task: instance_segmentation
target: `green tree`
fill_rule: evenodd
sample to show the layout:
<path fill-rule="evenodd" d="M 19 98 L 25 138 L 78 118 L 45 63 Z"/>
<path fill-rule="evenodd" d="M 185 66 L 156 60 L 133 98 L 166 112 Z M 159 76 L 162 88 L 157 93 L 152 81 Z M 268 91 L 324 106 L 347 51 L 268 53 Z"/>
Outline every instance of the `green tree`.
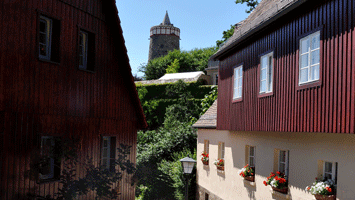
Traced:
<path fill-rule="evenodd" d="M 204 71 L 208 65 L 208 61 L 211 56 L 217 51 L 217 47 L 209 47 L 211 48 L 194 49 L 190 51 L 183 51 L 177 50 L 171 51 L 165 56 L 150 60 L 148 64 L 141 64 L 139 71 L 144 73 L 144 80 L 150 80 L 157 79 L 163 76 L 166 72 L 168 66 L 174 66 L 174 62 L 178 63 L 179 69 L 178 67 L 177 72 L 187 72 L 200 71 Z"/>
<path fill-rule="evenodd" d="M 220 47 L 223 42 L 224 42 L 234 34 L 235 26 L 231 25 L 231 28 L 225 31 L 223 31 L 223 33 L 222 40 L 217 40 L 216 43 L 217 47 Z"/>
<path fill-rule="evenodd" d="M 167 66 L 169 67 L 166 69 L 166 72 L 167 74 L 172 73 L 178 73 L 179 67 L 180 69 L 179 62 L 176 58 L 174 61 L 174 62 Z"/>
<path fill-rule="evenodd" d="M 248 13 L 252 12 L 258 4 L 258 0 L 236 0 L 235 2 L 236 4 L 240 4 L 247 3 L 247 5 L 249 8 L 249 10 L 244 11 L 247 13 Z"/>

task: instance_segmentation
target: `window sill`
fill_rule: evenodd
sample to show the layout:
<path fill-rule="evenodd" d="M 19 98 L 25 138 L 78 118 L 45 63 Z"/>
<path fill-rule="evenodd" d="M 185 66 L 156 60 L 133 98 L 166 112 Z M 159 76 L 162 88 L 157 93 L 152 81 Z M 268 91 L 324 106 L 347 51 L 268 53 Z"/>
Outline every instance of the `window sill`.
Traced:
<path fill-rule="evenodd" d="M 84 69 L 78 68 L 81 72 L 82 71 L 90 73 L 95 73 L 95 71 L 88 70 Z"/>
<path fill-rule="evenodd" d="M 60 65 L 60 62 L 55 62 L 53 61 L 40 58 L 38 58 L 39 61 L 43 62 L 52 63 L 50 64 Z"/>
<path fill-rule="evenodd" d="M 322 84 L 323 83 L 319 80 L 311 82 L 300 84 L 302 85 L 297 85 L 296 88 L 298 90 L 302 90 L 310 88 L 320 87 Z"/>
<path fill-rule="evenodd" d="M 284 199 L 291 199 L 291 196 L 289 194 L 285 194 L 275 191 L 271 188 L 270 187 L 270 192 L 273 196 L 278 197 Z"/>
<path fill-rule="evenodd" d="M 258 94 L 258 98 L 262 98 L 269 97 L 273 96 L 275 94 L 273 92 L 269 92 L 267 93 L 260 93 Z"/>
<path fill-rule="evenodd" d="M 244 100 L 241 98 L 237 99 L 233 99 L 232 102 L 233 103 L 243 102 L 242 101 Z"/>

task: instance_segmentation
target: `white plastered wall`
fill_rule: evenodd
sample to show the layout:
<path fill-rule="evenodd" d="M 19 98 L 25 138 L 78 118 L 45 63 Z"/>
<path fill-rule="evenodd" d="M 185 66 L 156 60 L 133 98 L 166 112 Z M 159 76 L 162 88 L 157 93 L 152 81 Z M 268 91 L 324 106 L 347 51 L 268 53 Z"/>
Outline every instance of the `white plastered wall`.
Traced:
<path fill-rule="evenodd" d="M 249 199 L 286 199 L 285 196 L 280 196 L 270 193 L 270 186 L 266 186 L 262 183 L 273 170 L 274 156 L 274 149 L 280 149 L 289 150 L 289 199 L 303 199 L 305 200 L 314 199 L 313 195 L 305 191 L 306 186 L 311 185 L 318 174 L 317 161 L 322 160 L 332 162 L 338 162 L 337 190 L 337 199 L 351 200 L 355 198 L 355 135 L 343 134 L 317 133 L 287 133 L 265 132 L 239 132 L 219 131 L 212 129 L 198 129 L 197 153 L 199 154 L 203 151 L 204 145 L 204 140 L 209 140 L 209 149 L 210 157 L 209 166 L 204 166 L 200 160 L 197 161 L 197 183 L 211 193 L 224 200 Z M 245 145 L 256 146 L 256 166 L 255 187 L 246 182 L 238 175 L 238 171 L 245 165 Z M 216 166 L 212 163 L 218 157 L 218 142 L 225 142 L 225 169 L 224 173 L 217 172 Z"/>

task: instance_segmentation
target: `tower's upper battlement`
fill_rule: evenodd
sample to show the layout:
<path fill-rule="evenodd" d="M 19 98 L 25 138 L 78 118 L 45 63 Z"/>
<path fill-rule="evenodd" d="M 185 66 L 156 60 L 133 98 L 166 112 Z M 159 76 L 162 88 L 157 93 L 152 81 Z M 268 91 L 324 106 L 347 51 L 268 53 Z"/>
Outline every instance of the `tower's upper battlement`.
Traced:
<path fill-rule="evenodd" d="M 167 10 L 163 21 L 160 25 L 154 26 L 150 29 L 150 36 L 157 35 L 174 35 L 180 37 L 180 29 L 176 27 L 173 26 L 173 24 L 171 24 L 168 14 Z"/>

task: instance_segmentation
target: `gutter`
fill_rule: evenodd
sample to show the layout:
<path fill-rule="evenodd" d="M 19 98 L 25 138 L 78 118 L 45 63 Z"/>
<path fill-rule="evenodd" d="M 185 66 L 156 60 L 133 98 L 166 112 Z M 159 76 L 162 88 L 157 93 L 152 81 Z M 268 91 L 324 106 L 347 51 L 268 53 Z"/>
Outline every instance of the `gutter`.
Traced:
<path fill-rule="evenodd" d="M 289 13 L 303 4 L 309 0 L 300 0 L 295 3 L 294 3 L 290 6 L 289 6 L 280 12 L 271 17 L 266 21 L 258 26 L 246 32 L 240 37 L 234 41 L 225 48 L 211 56 L 211 59 L 216 60 L 220 60 L 220 58 L 228 54 L 237 48 L 243 42 L 250 39 L 256 34 L 260 32 L 268 26 L 282 17 Z"/>

